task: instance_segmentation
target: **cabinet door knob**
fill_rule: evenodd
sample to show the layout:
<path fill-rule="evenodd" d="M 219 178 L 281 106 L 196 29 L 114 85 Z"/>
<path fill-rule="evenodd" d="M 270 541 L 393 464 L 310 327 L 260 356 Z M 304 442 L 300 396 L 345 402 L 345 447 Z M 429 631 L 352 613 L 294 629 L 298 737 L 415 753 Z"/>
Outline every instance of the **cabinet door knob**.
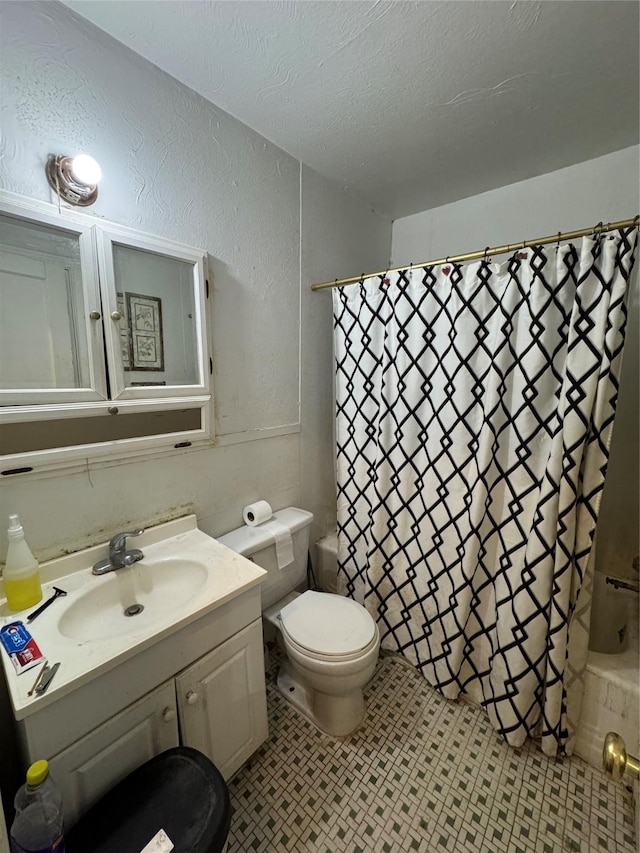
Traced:
<path fill-rule="evenodd" d="M 122 319 L 122 315 L 119 311 L 115 310 L 116 311 L 111 312 L 111 317 L 114 321 L 118 321 Z"/>
<path fill-rule="evenodd" d="M 176 718 L 176 713 L 174 709 L 170 707 L 166 707 L 162 714 L 163 721 L 167 723 L 171 722 Z"/>
<path fill-rule="evenodd" d="M 99 311 L 91 311 L 89 315 L 90 319 L 94 320 L 98 321 L 97 320 L 101 319 L 101 315 Z"/>
<path fill-rule="evenodd" d="M 191 691 L 189 691 L 186 695 L 186 700 L 189 705 L 194 705 L 198 700 L 198 696 L 197 692 Z"/>

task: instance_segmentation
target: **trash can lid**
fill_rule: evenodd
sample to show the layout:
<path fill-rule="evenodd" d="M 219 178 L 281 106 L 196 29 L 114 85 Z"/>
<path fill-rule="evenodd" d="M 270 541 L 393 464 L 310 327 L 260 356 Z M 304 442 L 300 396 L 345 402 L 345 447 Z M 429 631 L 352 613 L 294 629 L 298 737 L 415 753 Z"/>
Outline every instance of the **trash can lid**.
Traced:
<path fill-rule="evenodd" d="M 219 853 L 223 850 L 228 835 L 231 813 L 229 794 L 225 781 L 213 763 L 199 751 L 188 747 L 176 747 L 159 754 L 135 770 L 111 790 L 89 810 L 65 837 L 66 853 L 140 853 L 162 829 L 173 845 L 175 853 Z"/>

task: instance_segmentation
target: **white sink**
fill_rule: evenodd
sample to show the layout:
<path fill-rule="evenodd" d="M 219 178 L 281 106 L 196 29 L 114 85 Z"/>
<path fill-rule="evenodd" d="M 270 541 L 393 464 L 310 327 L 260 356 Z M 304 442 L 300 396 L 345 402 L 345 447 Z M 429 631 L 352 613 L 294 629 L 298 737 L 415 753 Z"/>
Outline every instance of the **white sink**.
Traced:
<path fill-rule="evenodd" d="M 91 566 L 108 556 L 108 542 L 41 564 L 40 571 L 43 587 L 43 603 L 52 595 L 54 585 L 66 591 L 67 595 L 58 598 L 27 627 L 49 663 L 61 663 L 50 688 L 41 697 L 28 692 L 36 675 L 30 671 L 17 676 L 7 655 L 0 654 L 17 721 L 27 717 L 218 609 L 240 596 L 247 602 L 248 590 L 255 589 L 259 606 L 259 586 L 266 574 L 262 569 L 199 530 L 194 515 L 188 515 L 147 529 L 136 541 L 145 557 L 131 566 L 98 576 L 92 575 Z M 10 621 L 25 621 L 31 609 L 16 614 L 8 610 L 0 582 L 0 625 Z M 134 605 L 142 605 L 142 611 L 127 617 L 124 610 Z"/>
<path fill-rule="evenodd" d="M 204 564 L 193 560 L 167 558 L 154 561 L 144 560 L 131 566 L 113 571 L 95 581 L 96 585 L 85 590 L 62 611 L 58 623 L 58 630 L 66 637 L 84 642 L 109 638 L 139 631 L 149 624 L 163 618 L 173 608 L 180 608 L 198 593 L 207 580 L 207 569 Z"/>

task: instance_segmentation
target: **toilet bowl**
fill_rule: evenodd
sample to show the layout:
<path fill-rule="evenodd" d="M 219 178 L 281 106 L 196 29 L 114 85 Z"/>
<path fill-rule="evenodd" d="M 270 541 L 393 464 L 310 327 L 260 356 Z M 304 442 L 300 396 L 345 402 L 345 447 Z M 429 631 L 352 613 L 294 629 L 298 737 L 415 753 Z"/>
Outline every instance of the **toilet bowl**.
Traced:
<path fill-rule="evenodd" d="M 277 681 L 281 695 L 323 732 L 336 736 L 349 735 L 361 725 L 365 712 L 363 689 L 373 674 L 379 650 L 380 638 L 377 625 L 366 609 L 353 600 L 331 593 L 306 590 L 309 529 L 313 515 L 303 510 L 291 507 L 274 513 L 275 520 L 288 529 L 292 538 L 293 560 L 285 566 L 278 565 L 274 536 L 267 526 L 242 527 L 216 538 L 223 544 L 255 562 L 267 571 L 267 578 L 261 587 L 263 623 L 275 630 L 283 654 Z"/>
<path fill-rule="evenodd" d="M 312 591 L 307 591 L 300 595 L 287 597 L 282 608 L 278 603 L 263 615 L 280 631 L 281 643 L 286 656 L 281 664 L 277 680 L 279 692 L 318 728 L 328 734 L 342 736 L 350 734 L 362 724 L 365 712 L 363 689 L 373 674 L 378 656 L 380 641 L 377 625 L 366 610 L 356 602 L 338 595 Z"/>

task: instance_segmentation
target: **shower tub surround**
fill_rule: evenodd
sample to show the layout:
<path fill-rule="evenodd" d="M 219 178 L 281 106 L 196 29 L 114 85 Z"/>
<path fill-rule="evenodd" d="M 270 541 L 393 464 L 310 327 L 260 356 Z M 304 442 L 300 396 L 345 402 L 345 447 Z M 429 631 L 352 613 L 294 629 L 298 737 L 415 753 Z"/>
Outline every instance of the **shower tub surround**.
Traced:
<path fill-rule="evenodd" d="M 279 696 L 275 683 L 278 655 L 271 653 L 272 669 L 267 678 L 270 738 L 230 783 L 233 814 L 228 851 L 321 851 L 325 853 L 398 853 L 437 850 L 474 853 L 585 853 L 589 851 L 634 852 L 635 844 L 632 791 L 577 758 L 555 761 L 543 755 L 532 742 L 517 751 L 505 744 L 493 731 L 483 710 L 462 700 L 450 701 L 437 694 L 412 666 L 394 654 L 381 657 L 372 680 L 366 689 L 367 712 L 362 729 L 350 736 L 338 739 L 319 732 Z"/>
<path fill-rule="evenodd" d="M 585 688 L 579 729 L 574 752 L 593 765 L 600 766 L 603 740 L 608 731 L 616 731 L 624 738 L 628 754 L 640 754 L 640 688 L 638 620 L 638 600 L 632 603 L 628 623 L 630 635 L 628 648 L 620 654 L 604 654 L 589 650 L 585 675 Z"/>

